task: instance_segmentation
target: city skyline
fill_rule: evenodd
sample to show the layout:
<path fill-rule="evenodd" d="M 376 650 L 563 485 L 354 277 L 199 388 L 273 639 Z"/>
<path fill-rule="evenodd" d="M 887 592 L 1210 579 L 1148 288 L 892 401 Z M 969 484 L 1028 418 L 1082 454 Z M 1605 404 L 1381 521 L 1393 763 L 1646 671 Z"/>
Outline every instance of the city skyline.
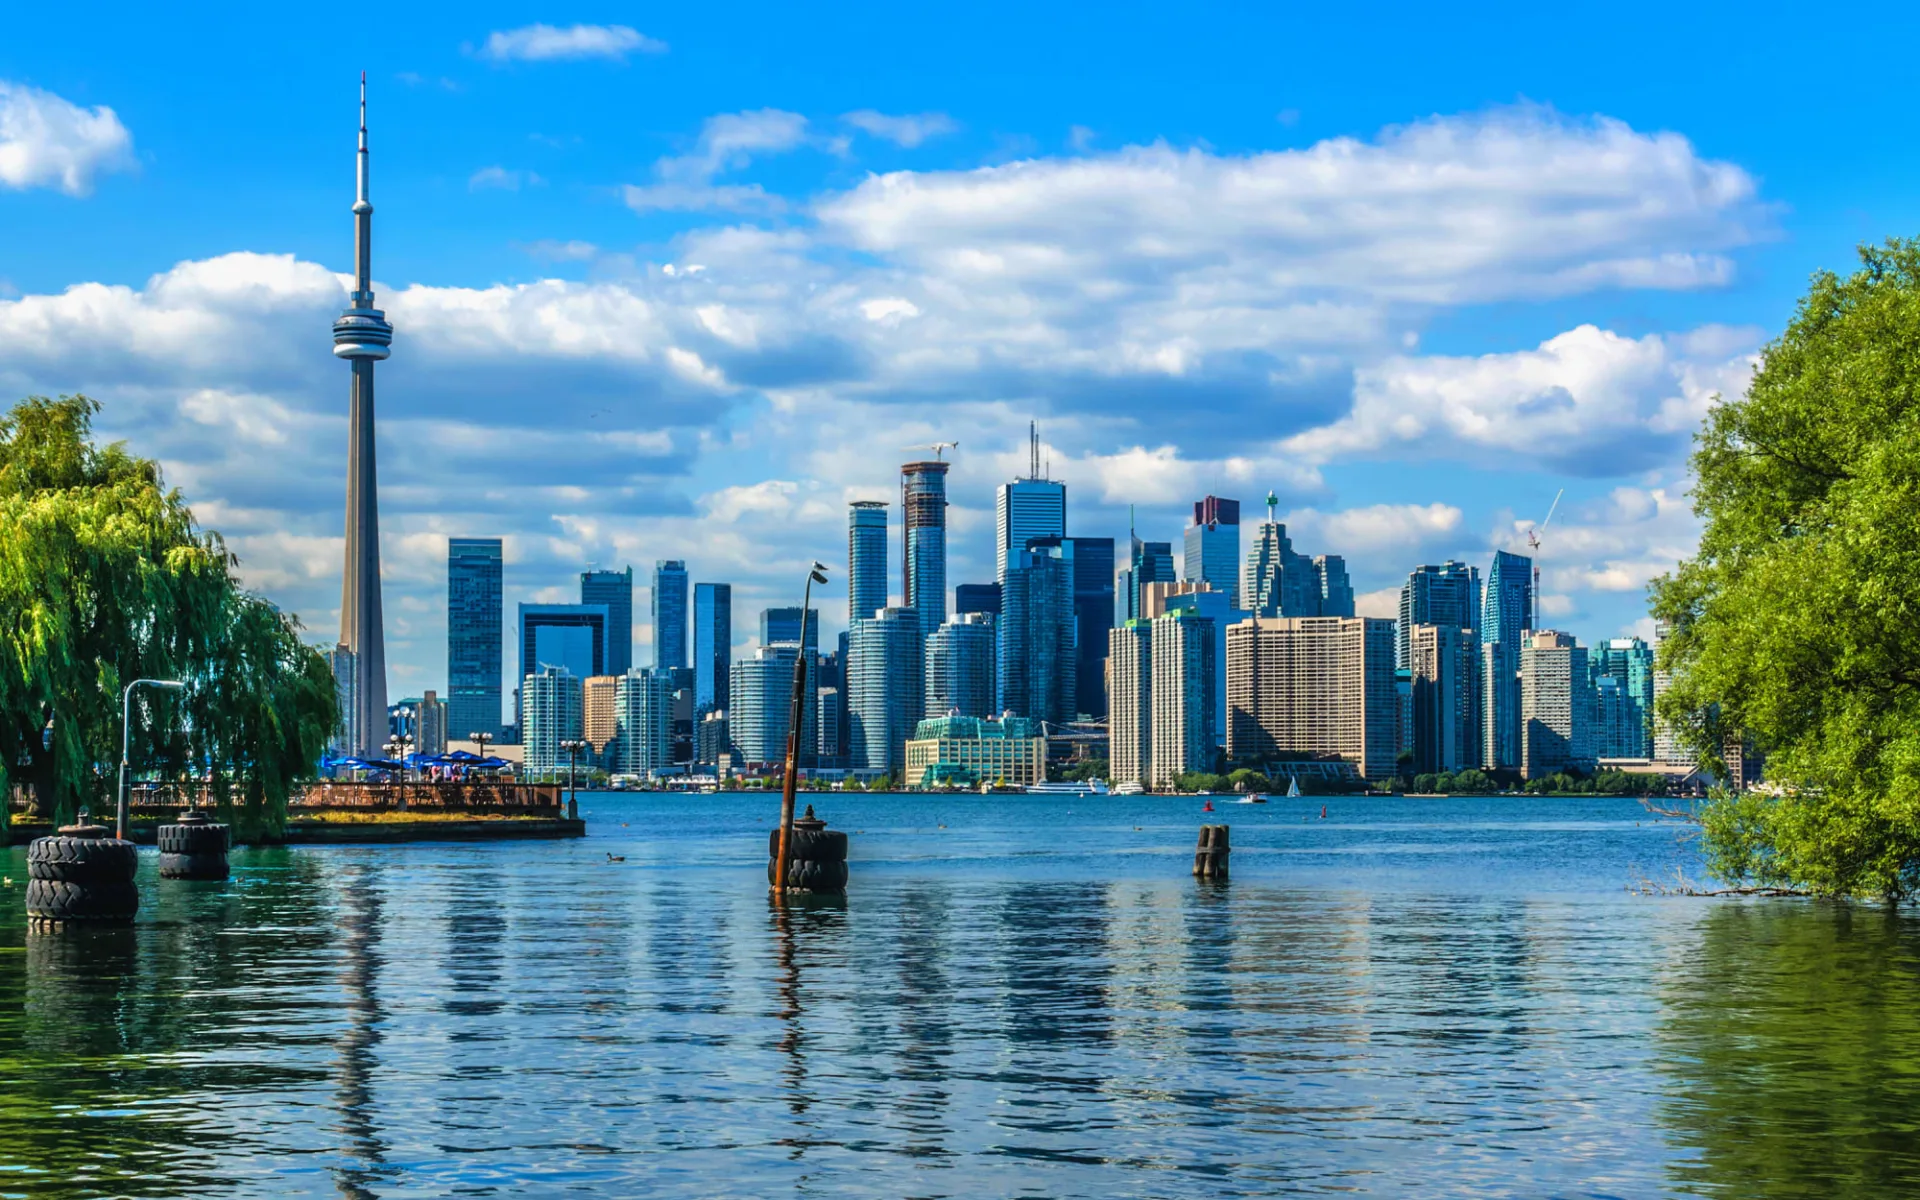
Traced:
<path fill-rule="evenodd" d="M 445 537 L 504 539 L 506 604 L 570 601 L 580 571 L 682 559 L 699 580 L 732 582 L 743 614 L 781 603 L 810 557 L 834 561 L 848 498 L 895 499 L 903 446 L 959 441 L 949 477 L 948 584 L 990 581 L 995 488 L 1032 472 L 1026 421 L 1041 420 L 1045 473 L 1073 488 L 1071 534 L 1122 538 L 1129 504 L 1150 540 L 1179 542 L 1186 506 L 1211 492 L 1252 502 L 1271 487 L 1296 544 L 1345 555 L 1361 612 L 1382 614 L 1409 567 L 1523 549 L 1523 531 L 1567 487 L 1543 560 L 1543 619 L 1591 641 L 1648 628 L 1642 586 L 1694 545 L 1682 457 L 1710 394 L 1735 389 L 1810 269 L 1846 266 L 1853 241 L 1906 227 L 1910 188 L 1858 185 L 1867 152 L 1851 143 L 1822 146 L 1833 161 L 1784 158 L 1749 130 L 1767 100 L 1747 94 L 1737 122 L 1678 93 L 1630 98 L 1473 47 L 1485 91 L 1419 71 L 1363 95 L 1317 66 L 1281 96 L 1219 95 L 1214 84 L 1138 97 L 1099 79 L 996 98 L 958 89 L 939 70 L 840 95 L 788 76 L 754 84 L 708 19 L 685 13 L 611 56 L 489 57 L 472 50 L 519 27 L 481 15 L 467 31 L 410 23 L 364 54 L 382 120 L 382 297 L 403 349 L 381 368 L 381 553 L 390 695 L 444 686 Z M 350 67 L 337 49 L 304 48 L 270 80 L 249 64 L 222 85 L 259 103 L 207 137 L 194 78 L 141 66 L 178 34 L 139 24 L 106 32 L 109 73 L 73 53 L 64 13 L 33 11 L 0 59 L 0 105 L 45 134 L 10 141 L 0 216 L 47 235 L 20 240 L 0 277 L 0 374 L 17 393 L 86 390 L 104 403 L 100 430 L 150 445 L 206 523 L 227 535 L 244 578 L 326 642 L 338 624 L 347 416 L 317 326 L 348 302 L 350 263 L 336 220 Z M 1369 232 L 1341 224 L 1342 204 L 1382 203 L 1381 178 L 1413 178 L 1416 192 Z M 601 115 L 615 97 L 658 115 L 638 132 Z M 1174 226 L 1138 197 L 1161 185 L 1191 219 Z M 1497 233 L 1458 243 L 1461 212 L 1490 212 Z M 1260 187 L 1271 220 L 1232 203 L 1232 180 Z M 845 627 L 843 590 L 820 599 L 828 634 Z M 1233 245 L 1246 271 L 1209 280 L 1221 245 Z M 1220 302 L 1188 313 L 1174 300 L 1202 283 Z M 1031 313 L 1030 331 L 987 318 L 993 306 Z M 1317 164 L 1336 164 L 1323 195 L 1300 190 Z M 946 298 L 975 291 L 995 304 L 966 312 Z M 1042 272 L 1020 250 L 1057 252 Z M 1111 202 L 1111 224 L 1078 219 Z"/>

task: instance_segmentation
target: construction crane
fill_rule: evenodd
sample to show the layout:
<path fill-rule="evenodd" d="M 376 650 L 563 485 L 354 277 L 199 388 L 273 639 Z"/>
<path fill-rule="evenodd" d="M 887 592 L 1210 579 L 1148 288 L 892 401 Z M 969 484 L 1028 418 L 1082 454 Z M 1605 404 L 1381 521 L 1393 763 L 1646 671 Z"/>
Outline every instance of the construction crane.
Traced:
<path fill-rule="evenodd" d="M 1558 490 L 1545 518 L 1537 528 L 1530 527 L 1527 532 L 1527 540 L 1533 557 L 1531 606 L 1534 610 L 1532 624 L 1538 625 L 1540 600 L 1541 574 L 1539 564 L 1539 554 L 1542 544 L 1538 534 L 1549 525 L 1559 502 L 1564 494 L 1564 489 Z"/>
<path fill-rule="evenodd" d="M 960 444 L 956 441 L 940 441 L 931 444 L 913 445 L 901 448 L 905 450 L 918 451 L 931 451 L 935 453 L 937 461 L 943 461 L 944 449 L 955 448 Z"/>

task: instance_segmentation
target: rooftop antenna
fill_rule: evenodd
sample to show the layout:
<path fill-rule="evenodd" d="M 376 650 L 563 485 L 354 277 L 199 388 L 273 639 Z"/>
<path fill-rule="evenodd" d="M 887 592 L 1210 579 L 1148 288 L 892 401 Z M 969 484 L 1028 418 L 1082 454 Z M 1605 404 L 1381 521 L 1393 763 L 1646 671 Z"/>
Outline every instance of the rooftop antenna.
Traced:
<path fill-rule="evenodd" d="M 1274 524 L 1276 520 L 1277 497 L 1271 489 L 1265 498 L 1265 502 L 1268 513 L 1268 524 Z"/>
<path fill-rule="evenodd" d="M 1030 421 L 1030 479 L 1037 479 L 1041 477 L 1039 440 L 1037 434 L 1037 421 Z"/>
<path fill-rule="evenodd" d="M 1548 526 L 1560 500 L 1564 494 L 1564 488 L 1558 490 L 1546 516 L 1537 529 L 1531 528 L 1527 531 L 1527 540 L 1533 557 L 1531 606 L 1534 610 L 1532 624 L 1538 625 L 1540 598 L 1541 576 L 1538 558 L 1542 544 L 1538 534 Z"/>

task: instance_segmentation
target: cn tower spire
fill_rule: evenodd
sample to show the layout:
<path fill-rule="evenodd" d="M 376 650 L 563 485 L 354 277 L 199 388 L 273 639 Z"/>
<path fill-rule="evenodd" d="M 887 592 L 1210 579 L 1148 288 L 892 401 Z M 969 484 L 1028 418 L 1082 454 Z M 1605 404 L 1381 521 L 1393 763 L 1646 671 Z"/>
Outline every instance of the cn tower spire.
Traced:
<path fill-rule="evenodd" d="M 387 715 L 380 571 L 375 443 L 374 363 L 388 357 L 393 332 L 382 311 L 374 307 L 371 265 L 371 215 L 365 72 L 361 77 L 356 200 L 353 206 L 355 243 L 355 285 L 350 305 L 333 324 L 334 354 L 351 363 L 350 428 L 340 648 L 349 652 L 343 662 L 351 673 L 350 688 L 343 688 L 343 748 L 358 757 L 377 757 L 386 739 Z"/>

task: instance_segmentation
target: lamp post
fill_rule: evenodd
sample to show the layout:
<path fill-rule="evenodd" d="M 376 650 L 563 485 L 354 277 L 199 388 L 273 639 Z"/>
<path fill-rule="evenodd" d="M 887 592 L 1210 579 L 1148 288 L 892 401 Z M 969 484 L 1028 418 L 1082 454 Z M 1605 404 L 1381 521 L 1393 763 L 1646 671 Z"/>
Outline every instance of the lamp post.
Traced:
<path fill-rule="evenodd" d="M 802 621 L 796 662 L 782 794 L 781 816 L 775 861 L 775 875 L 772 887 L 775 896 L 783 901 L 788 874 L 789 847 L 795 800 L 799 738 L 803 725 L 803 704 L 807 666 L 806 637 L 809 618 L 810 590 L 814 582 L 827 583 L 825 564 L 814 561 L 803 589 Z"/>
<path fill-rule="evenodd" d="M 580 739 L 565 739 L 558 744 L 568 755 L 568 819 L 577 819 L 577 803 L 574 784 L 575 778 L 575 764 L 578 753 L 586 748 L 589 743 Z"/>
<path fill-rule="evenodd" d="M 144 686 L 170 690 L 182 690 L 185 684 L 180 681 L 141 678 L 128 683 L 123 693 L 123 750 L 118 790 L 115 837 L 124 841 L 128 834 L 130 795 L 130 734 L 131 726 L 130 709 L 131 695 L 136 688 Z"/>
<path fill-rule="evenodd" d="M 495 736 L 484 731 L 469 732 L 468 738 L 479 746 L 479 754 L 481 761 L 487 757 L 487 742 L 494 740 Z"/>

